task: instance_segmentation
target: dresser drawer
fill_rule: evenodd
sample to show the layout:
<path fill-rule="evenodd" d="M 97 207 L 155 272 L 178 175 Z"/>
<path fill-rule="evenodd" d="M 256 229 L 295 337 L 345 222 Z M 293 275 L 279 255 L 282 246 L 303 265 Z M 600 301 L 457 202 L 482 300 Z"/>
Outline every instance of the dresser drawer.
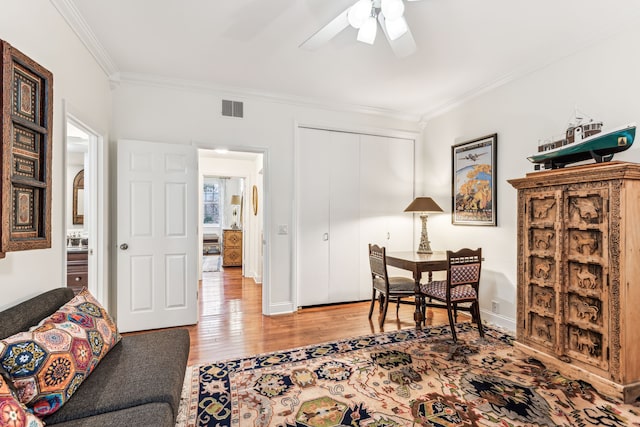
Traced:
<path fill-rule="evenodd" d="M 87 279 L 88 274 L 85 272 L 78 272 L 76 273 L 72 272 L 68 272 L 67 277 L 67 285 L 70 286 L 72 285 L 77 286 L 87 286 L 88 282 L 88 277 Z"/>

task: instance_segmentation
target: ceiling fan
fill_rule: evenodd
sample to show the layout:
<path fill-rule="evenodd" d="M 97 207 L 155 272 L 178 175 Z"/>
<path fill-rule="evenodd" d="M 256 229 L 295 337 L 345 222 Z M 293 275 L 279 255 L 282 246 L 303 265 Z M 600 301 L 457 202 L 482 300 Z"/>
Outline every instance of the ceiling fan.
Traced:
<path fill-rule="evenodd" d="M 405 6 L 402 0 L 359 0 L 352 5 L 302 43 L 299 47 L 310 50 L 315 50 L 327 42 L 349 26 L 358 29 L 357 40 L 364 43 L 373 44 L 375 40 L 378 26 L 379 25 L 383 32 L 396 56 L 401 58 L 413 54 L 416 50 L 415 41 L 404 17 Z M 406 0 L 410 2 L 419 0 Z"/>

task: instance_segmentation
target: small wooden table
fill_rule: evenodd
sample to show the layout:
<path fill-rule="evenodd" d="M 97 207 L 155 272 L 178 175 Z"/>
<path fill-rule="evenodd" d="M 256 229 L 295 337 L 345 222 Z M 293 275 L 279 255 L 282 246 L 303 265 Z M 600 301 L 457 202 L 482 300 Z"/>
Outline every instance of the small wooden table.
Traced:
<path fill-rule="evenodd" d="M 387 265 L 406 270 L 411 271 L 415 282 L 415 306 L 414 319 L 416 322 L 416 329 L 420 329 L 424 320 L 422 314 L 421 305 L 422 297 L 420 293 L 420 283 L 423 272 L 429 272 L 429 281 L 431 281 L 433 271 L 444 271 L 448 269 L 446 251 L 435 251 L 431 254 L 423 254 L 415 252 L 410 252 L 386 252 L 386 259 Z"/>

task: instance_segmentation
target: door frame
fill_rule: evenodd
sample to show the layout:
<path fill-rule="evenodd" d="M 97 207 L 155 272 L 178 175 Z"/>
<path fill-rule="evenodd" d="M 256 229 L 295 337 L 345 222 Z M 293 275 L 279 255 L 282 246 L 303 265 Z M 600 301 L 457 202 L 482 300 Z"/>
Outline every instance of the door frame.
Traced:
<path fill-rule="evenodd" d="M 262 251 L 262 315 L 271 315 L 270 294 L 271 285 L 270 266 L 270 242 L 271 238 L 270 225 L 270 160 L 268 148 L 244 146 L 240 147 L 230 147 L 216 143 L 196 142 L 191 143 L 198 149 L 207 150 L 218 150 L 223 149 L 232 152 L 262 154 L 262 194 L 259 199 L 259 211 L 263 221 L 263 233 L 261 245 Z M 202 239 L 202 227 L 199 225 L 199 238 Z M 243 275 L 244 273 L 244 257 L 245 245 L 243 245 Z M 200 166 L 198 172 L 199 177 L 203 176 Z M 248 202 L 246 206 L 250 206 Z"/>
<path fill-rule="evenodd" d="M 419 167 L 418 157 L 423 153 L 419 149 L 420 132 L 415 131 L 373 127 L 365 125 L 352 125 L 337 124 L 333 122 L 313 121 L 302 121 L 294 120 L 294 145 L 293 149 L 294 169 L 294 185 L 293 222 L 295 226 L 292 235 L 292 297 L 294 310 L 299 310 L 299 288 L 300 284 L 298 279 L 299 261 L 299 235 L 300 199 L 299 194 L 303 190 L 300 185 L 299 175 L 300 171 L 300 150 L 299 146 L 301 142 L 300 129 L 305 128 L 326 131 L 394 138 L 414 140 L 413 192 L 416 193 L 416 178 L 425 172 Z M 417 225 L 414 218 L 413 225 L 413 238 L 412 247 L 415 247 Z"/>
<path fill-rule="evenodd" d="M 64 147 L 63 154 L 64 162 L 63 185 L 65 190 L 70 185 L 66 175 L 66 168 L 68 156 L 67 149 L 68 130 L 67 125 L 70 123 L 89 134 L 88 153 L 89 174 L 85 178 L 85 182 L 90 185 L 88 211 L 85 217 L 89 219 L 87 229 L 89 234 L 88 263 L 88 287 L 91 293 L 109 310 L 108 266 L 108 252 L 106 246 L 108 241 L 106 234 L 108 230 L 107 192 L 107 173 L 108 155 L 105 145 L 105 133 L 94 126 L 87 120 L 67 101 L 63 100 L 63 127 Z M 67 222 L 68 218 L 66 206 L 71 202 L 68 198 L 66 190 L 64 196 L 62 222 L 62 236 L 61 240 L 63 273 L 62 283 L 66 284 L 67 276 L 67 253 L 66 246 Z"/>

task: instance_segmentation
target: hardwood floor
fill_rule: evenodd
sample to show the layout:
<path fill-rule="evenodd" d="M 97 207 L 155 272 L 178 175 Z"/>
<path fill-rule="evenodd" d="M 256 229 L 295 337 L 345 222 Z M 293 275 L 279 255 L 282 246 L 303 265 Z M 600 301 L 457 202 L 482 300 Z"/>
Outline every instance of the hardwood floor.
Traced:
<path fill-rule="evenodd" d="M 241 268 L 226 268 L 221 272 L 204 272 L 200 291 L 200 320 L 198 324 L 189 327 L 191 342 L 189 365 L 198 364 L 268 352 L 379 332 L 377 303 L 371 320 L 367 319 L 370 301 L 304 309 L 292 314 L 262 316 L 262 287 L 252 280 L 241 277 Z M 414 328 L 413 313 L 413 306 L 401 304 L 399 314 L 396 319 L 395 304 L 390 304 L 384 328 L 387 331 Z M 448 324 L 447 316 L 445 310 L 434 310 L 434 316 L 426 324 Z"/>

